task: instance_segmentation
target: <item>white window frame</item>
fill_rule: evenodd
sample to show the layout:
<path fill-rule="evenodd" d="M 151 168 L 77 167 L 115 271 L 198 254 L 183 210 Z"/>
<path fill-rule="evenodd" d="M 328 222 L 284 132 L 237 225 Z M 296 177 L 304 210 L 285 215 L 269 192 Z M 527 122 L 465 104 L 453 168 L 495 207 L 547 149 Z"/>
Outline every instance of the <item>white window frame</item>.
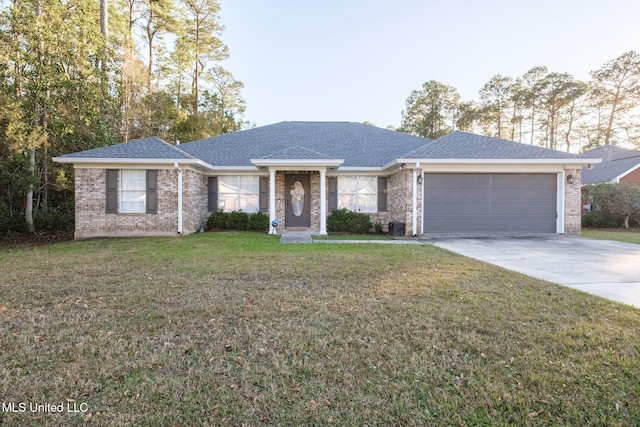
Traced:
<path fill-rule="evenodd" d="M 364 213 L 376 213 L 378 208 L 377 204 L 378 200 L 378 177 L 373 175 L 348 175 L 338 177 L 337 184 L 337 208 L 341 209 L 345 208 L 352 211 Z M 355 180 L 355 192 L 348 191 L 344 188 L 345 184 L 345 178 Z M 365 204 L 365 198 L 361 196 L 362 192 L 368 186 L 372 192 L 368 197 L 374 202 Z M 344 200 L 348 198 L 351 203 L 345 203 Z"/>
<path fill-rule="evenodd" d="M 147 192 L 146 173 L 146 169 L 121 169 L 119 172 L 119 199 L 118 208 L 120 213 L 146 213 L 146 196 Z"/>
<path fill-rule="evenodd" d="M 256 175 L 220 175 L 218 178 L 218 209 L 222 209 L 225 212 L 240 211 L 250 213 L 260 212 L 260 176 Z M 249 187 L 255 188 L 255 192 L 247 189 L 246 182 L 241 182 L 251 180 Z M 231 202 L 229 207 L 227 204 L 228 201 Z"/>

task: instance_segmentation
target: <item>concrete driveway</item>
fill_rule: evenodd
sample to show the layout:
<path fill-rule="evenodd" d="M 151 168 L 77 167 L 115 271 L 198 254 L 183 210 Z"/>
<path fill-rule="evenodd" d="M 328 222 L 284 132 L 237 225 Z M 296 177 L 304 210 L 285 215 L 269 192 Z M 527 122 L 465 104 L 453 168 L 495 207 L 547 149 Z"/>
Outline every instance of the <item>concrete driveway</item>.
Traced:
<path fill-rule="evenodd" d="M 556 235 L 543 236 L 477 237 L 429 237 L 425 242 L 448 250 L 511 270 L 583 291 L 640 308 L 640 245 L 570 236 Z"/>

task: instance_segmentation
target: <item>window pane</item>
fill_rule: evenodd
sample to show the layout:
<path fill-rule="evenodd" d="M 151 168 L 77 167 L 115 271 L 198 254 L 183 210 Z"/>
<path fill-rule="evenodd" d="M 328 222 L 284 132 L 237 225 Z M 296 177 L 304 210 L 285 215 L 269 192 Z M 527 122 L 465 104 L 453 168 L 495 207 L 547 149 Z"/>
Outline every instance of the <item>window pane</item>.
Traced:
<path fill-rule="evenodd" d="M 377 211 L 377 176 L 340 176 L 338 179 L 338 209 L 345 208 L 352 211 L 366 212 L 368 213 Z"/>
<path fill-rule="evenodd" d="M 356 194 L 356 176 L 340 176 L 338 179 L 338 194 Z"/>
<path fill-rule="evenodd" d="M 218 208 L 226 212 L 241 211 L 253 213 L 259 210 L 259 176 L 220 176 L 219 181 Z"/>
<path fill-rule="evenodd" d="M 127 213 L 142 213 L 146 212 L 146 170 L 120 170 L 120 211 Z"/>

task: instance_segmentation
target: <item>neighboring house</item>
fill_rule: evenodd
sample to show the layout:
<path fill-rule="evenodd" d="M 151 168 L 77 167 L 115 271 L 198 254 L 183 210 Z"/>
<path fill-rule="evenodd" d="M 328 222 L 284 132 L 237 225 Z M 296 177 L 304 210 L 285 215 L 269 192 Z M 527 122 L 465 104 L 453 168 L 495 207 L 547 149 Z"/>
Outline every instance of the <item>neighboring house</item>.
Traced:
<path fill-rule="evenodd" d="M 196 232 L 214 210 L 255 212 L 260 211 L 279 221 L 278 229 L 312 229 L 326 235 L 326 219 L 332 210 L 344 208 L 368 214 L 374 223 L 402 222 L 408 236 L 430 233 L 580 233 L 580 191 L 582 166 L 600 161 L 582 156 L 457 131 L 435 141 L 357 123 L 327 122 L 284 122 L 174 146 L 154 137 L 56 157 L 56 162 L 73 164 L 75 171 L 76 226 L 75 237 L 147 235 L 169 235 Z"/>
<path fill-rule="evenodd" d="M 602 159 L 601 163 L 590 166 L 592 167 L 584 166 L 582 174 L 582 184 L 589 184 L 605 182 L 618 183 L 623 182 L 640 184 L 640 151 L 627 149 L 610 145 L 606 145 L 583 153 L 584 157 Z"/>

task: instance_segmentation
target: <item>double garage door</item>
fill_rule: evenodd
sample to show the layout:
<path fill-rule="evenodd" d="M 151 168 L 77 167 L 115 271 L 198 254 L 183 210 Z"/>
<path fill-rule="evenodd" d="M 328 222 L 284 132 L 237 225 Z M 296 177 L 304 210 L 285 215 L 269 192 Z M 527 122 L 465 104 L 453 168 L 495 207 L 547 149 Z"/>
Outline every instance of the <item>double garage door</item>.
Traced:
<path fill-rule="evenodd" d="M 424 173 L 424 233 L 555 233 L 557 218 L 557 174 L 448 173 Z"/>

